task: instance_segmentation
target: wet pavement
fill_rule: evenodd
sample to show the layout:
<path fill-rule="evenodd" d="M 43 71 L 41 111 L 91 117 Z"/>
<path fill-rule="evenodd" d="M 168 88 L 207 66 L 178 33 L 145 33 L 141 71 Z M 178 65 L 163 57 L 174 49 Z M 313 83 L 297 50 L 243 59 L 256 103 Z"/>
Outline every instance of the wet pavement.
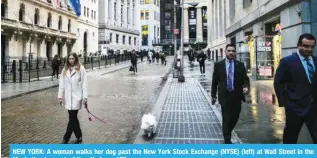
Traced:
<path fill-rule="evenodd" d="M 176 77 L 174 79 L 172 74 L 170 74 L 167 81 L 160 94 L 154 107 L 151 111 L 152 114 L 157 117 L 158 124 L 155 133 L 155 137 L 151 139 L 144 135 L 144 131 L 140 131 L 138 136 L 134 143 L 137 144 L 210 144 L 224 144 L 222 132 L 221 116 L 218 110 L 211 105 L 210 98 L 195 76 L 191 78 L 191 72 L 186 64 L 183 73 L 187 80 L 181 84 Z M 234 134 L 232 137 L 232 142 L 239 144 L 241 142 Z"/>
<path fill-rule="evenodd" d="M 111 73 L 101 75 L 97 73 L 88 77 L 89 81 L 89 100 L 88 100 L 90 111 L 108 123 L 103 123 L 93 118 L 93 122 L 89 122 L 87 113 L 84 109 L 79 112 L 78 116 L 83 133 L 83 144 L 105 144 L 132 143 L 139 130 L 141 116 L 150 109 L 151 109 L 161 89 L 163 82 L 162 78 L 169 72 L 171 65 L 171 58 L 168 58 L 167 66 L 152 64 L 150 65 L 145 62 L 138 64 L 138 74 L 134 75 L 133 73 L 128 71 L 128 68 Z M 46 90 L 29 94 L 8 100 L 2 101 L 1 111 L 1 147 L 2 149 L 1 156 L 8 156 L 9 144 L 23 143 L 21 144 L 33 143 L 50 144 L 61 143 L 64 132 L 65 132 L 68 119 L 68 114 L 66 110 L 58 104 L 57 97 L 57 88 L 52 88 Z M 70 143 L 74 142 L 74 136 L 73 134 Z"/>
<path fill-rule="evenodd" d="M 277 98 L 276 98 L 273 86 L 273 80 L 255 80 L 250 76 L 251 83 L 250 92 L 246 97 L 246 102 L 242 104 L 242 109 L 239 120 L 234 131 L 236 133 L 243 143 L 269 144 L 277 144 L 282 143 L 282 139 L 285 120 L 284 108 L 278 106 Z M 213 61 L 206 61 L 206 69 L 205 76 L 201 76 L 198 62 L 194 62 L 194 67 L 187 70 L 186 77 L 196 77 L 210 97 L 211 95 L 211 84 L 213 68 Z M 304 125 L 298 139 L 298 143 L 305 144 L 309 144 L 313 143 L 305 125 Z M 220 112 L 221 110 L 220 105 L 215 105 Z M 186 59 L 184 64 L 187 64 Z"/>

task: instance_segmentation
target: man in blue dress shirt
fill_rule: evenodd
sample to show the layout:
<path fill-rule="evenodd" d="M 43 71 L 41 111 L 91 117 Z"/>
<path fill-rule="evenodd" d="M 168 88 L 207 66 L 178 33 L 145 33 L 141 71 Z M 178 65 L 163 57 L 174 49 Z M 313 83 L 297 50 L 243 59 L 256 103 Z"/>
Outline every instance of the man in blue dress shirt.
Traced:
<path fill-rule="evenodd" d="M 245 67 L 243 63 L 239 61 L 235 60 L 236 49 L 234 44 L 228 44 L 226 47 L 226 58 L 214 64 L 214 68 L 212 82 L 212 90 L 211 94 L 212 100 L 212 104 L 215 104 L 217 97 L 216 95 L 218 91 L 218 100 L 221 106 L 222 116 L 222 127 L 225 144 L 231 144 L 231 135 L 234 128 L 239 118 L 241 110 L 241 101 L 245 101 L 244 94 L 248 93 L 250 85 L 249 77 L 247 75 Z"/>
<path fill-rule="evenodd" d="M 317 108 L 316 104 L 317 98 L 317 76 L 316 74 L 317 58 L 313 56 L 313 51 L 316 44 L 316 40 L 314 36 L 310 34 L 306 33 L 300 36 L 298 42 L 298 51 L 286 57 L 282 58 L 276 72 L 274 82 L 274 86 L 278 100 L 280 106 L 285 108 L 286 121 L 284 130 L 283 139 L 283 144 L 296 144 L 300 130 L 301 130 L 303 123 L 305 123 L 310 133 L 315 145 L 317 142 L 317 127 L 316 121 L 317 117 Z"/>

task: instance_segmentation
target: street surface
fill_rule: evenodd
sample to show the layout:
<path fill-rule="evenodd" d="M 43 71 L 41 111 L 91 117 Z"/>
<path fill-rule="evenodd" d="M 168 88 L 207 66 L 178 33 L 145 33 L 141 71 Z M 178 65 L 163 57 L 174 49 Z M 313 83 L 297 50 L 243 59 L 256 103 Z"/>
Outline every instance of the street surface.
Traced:
<path fill-rule="evenodd" d="M 93 118 L 93 122 L 89 122 L 87 113 L 84 109 L 80 111 L 78 116 L 83 133 L 83 144 L 133 143 L 134 138 L 139 131 L 140 122 L 142 115 L 150 110 L 152 105 L 160 91 L 161 85 L 163 82 L 162 77 L 166 76 L 171 66 L 171 61 L 168 61 L 167 66 L 152 64 L 150 65 L 145 62 L 138 64 L 138 74 L 134 75 L 133 73 L 128 71 L 128 68 L 101 76 L 97 73 L 88 76 L 89 82 L 89 107 L 91 112 L 108 122 L 107 124 L 101 122 Z M 2 140 L 1 145 L 2 151 L 1 156 L 8 156 L 9 144 L 22 143 L 36 143 L 50 144 L 61 143 L 63 135 L 66 130 L 68 119 L 68 114 L 66 110 L 58 104 L 57 97 L 58 88 L 53 88 L 47 90 L 33 93 L 16 98 L 10 99 L 2 102 L 1 128 L 2 130 L 1 134 Z M 72 136 L 70 144 L 75 140 L 74 134 Z"/>
<path fill-rule="evenodd" d="M 243 143 L 252 144 L 278 144 L 282 143 L 283 132 L 284 128 L 285 120 L 284 108 L 279 106 L 275 94 L 273 86 L 273 80 L 254 80 L 250 75 L 250 84 L 251 82 L 250 93 L 246 97 L 246 102 L 242 104 L 242 108 L 238 122 L 234 130 Z M 211 84 L 213 68 L 213 61 L 206 61 L 206 71 L 205 76 L 200 76 L 199 65 L 196 61 L 193 68 L 188 70 L 191 72 L 191 76 L 196 77 L 201 84 L 211 97 Z M 298 143 L 303 144 L 313 144 L 312 140 L 308 131 L 306 125 L 304 125 L 298 139 Z M 217 105 L 218 110 L 221 111 L 220 105 Z M 189 63 L 185 61 L 186 64 Z"/>

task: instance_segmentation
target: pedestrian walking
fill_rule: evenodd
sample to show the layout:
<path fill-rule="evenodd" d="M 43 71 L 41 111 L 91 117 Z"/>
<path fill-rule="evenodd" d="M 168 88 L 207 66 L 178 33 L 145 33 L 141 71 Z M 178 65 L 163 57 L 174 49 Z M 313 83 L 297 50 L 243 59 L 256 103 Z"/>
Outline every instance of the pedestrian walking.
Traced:
<path fill-rule="evenodd" d="M 212 104 L 214 105 L 217 99 L 216 95 L 218 91 L 218 100 L 221 106 L 222 116 L 222 128 L 225 144 L 231 144 L 231 138 L 232 132 L 239 118 L 241 110 L 241 101 L 245 101 L 244 93 L 246 95 L 249 91 L 250 83 L 249 78 L 247 75 L 245 67 L 243 63 L 239 61 L 235 60 L 236 49 L 234 44 L 228 44 L 226 47 L 226 58 L 214 64 L 214 68 L 212 82 Z"/>
<path fill-rule="evenodd" d="M 313 56 L 313 51 L 316 44 L 316 40 L 314 36 L 310 34 L 306 33 L 300 36 L 297 44 L 298 50 L 294 53 L 281 59 L 275 75 L 274 82 L 274 86 L 280 107 L 284 107 L 285 109 L 286 120 L 285 125 L 283 136 L 283 144 L 296 144 L 297 142 L 298 136 L 302 127 L 303 123 L 305 123 L 310 133 L 313 140 L 314 144 L 317 144 L 317 101 L 317 75 L 316 70 L 317 62 L 317 58 Z"/>
<path fill-rule="evenodd" d="M 131 62 L 134 72 L 134 74 L 137 74 L 137 59 L 138 55 L 136 54 L 135 50 L 132 50 L 131 57 Z"/>
<path fill-rule="evenodd" d="M 159 63 L 159 60 L 160 56 L 159 52 L 156 52 L 155 55 L 156 61 L 158 66 Z"/>
<path fill-rule="evenodd" d="M 166 56 L 164 52 L 161 52 L 160 56 L 161 58 L 161 64 L 166 66 Z"/>
<path fill-rule="evenodd" d="M 52 74 L 52 79 L 53 81 L 53 77 L 56 75 L 57 80 L 58 79 L 59 73 L 59 68 L 61 64 L 61 60 L 58 54 L 56 54 L 53 59 L 52 61 L 52 65 L 51 66 L 53 71 Z"/>
<path fill-rule="evenodd" d="M 211 59 L 211 52 L 209 48 L 207 50 L 208 58 L 209 62 Z"/>
<path fill-rule="evenodd" d="M 201 50 L 197 57 L 197 61 L 199 62 L 201 75 L 204 75 L 205 73 L 205 61 L 207 58 L 206 54 L 202 51 Z"/>
<path fill-rule="evenodd" d="M 80 64 L 78 57 L 76 53 L 72 53 L 67 56 L 67 59 L 60 78 L 58 96 L 60 103 L 63 104 L 68 111 L 69 116 L 69 120 L 66 131 L 64 135 L 62 143 L 67 144 L 70 139 L 73 131 L 77 139 L 75 143 L 77 144 L 82 143 L 82 133 L 79 121 L 77 117 L 78 112 L 82 107 L 83 102 L 87 106 L 88 92 L 88 84 L 86 72 L 85 68 Z"/>
<path fill-rule="evenodd" d="M 148 52 L 148 56 L 149 64 L 151 64 L 152 60 L 153 53 L 149 50 Z"/>

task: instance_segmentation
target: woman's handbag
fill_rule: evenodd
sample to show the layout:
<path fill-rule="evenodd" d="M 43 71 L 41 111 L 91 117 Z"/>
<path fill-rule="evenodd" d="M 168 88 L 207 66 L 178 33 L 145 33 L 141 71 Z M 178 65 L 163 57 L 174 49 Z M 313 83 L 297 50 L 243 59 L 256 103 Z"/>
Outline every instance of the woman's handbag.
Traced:
<path fill-rule="evenodd" d="M 134 71 L 134 69 L 132 65 L 131 65 L 129 69 L 129 71 Z"/>

